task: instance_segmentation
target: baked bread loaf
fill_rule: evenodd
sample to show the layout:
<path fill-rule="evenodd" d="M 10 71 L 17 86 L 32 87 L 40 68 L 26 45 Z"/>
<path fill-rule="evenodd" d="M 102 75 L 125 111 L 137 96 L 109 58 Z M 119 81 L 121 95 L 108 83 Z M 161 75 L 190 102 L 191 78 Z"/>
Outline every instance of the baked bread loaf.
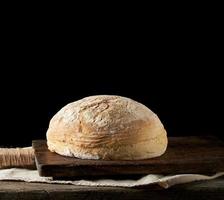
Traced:
<path fill-rule="evenodd" d="M 105 95 L 87 97 L 69 104 L 64 107 L 51 119 L 48 131 L 47 132 L 47 142 L 49 150 L 64 156 L 76 157 L 83 159 L 123 160 L 135 160 L 152 158 L 162 155 L 165 151 L 167 147 L 167 136 L 163 125 L 156 114 L 155 114 L 144 105 L 126 97 L 106 95 Z"/>

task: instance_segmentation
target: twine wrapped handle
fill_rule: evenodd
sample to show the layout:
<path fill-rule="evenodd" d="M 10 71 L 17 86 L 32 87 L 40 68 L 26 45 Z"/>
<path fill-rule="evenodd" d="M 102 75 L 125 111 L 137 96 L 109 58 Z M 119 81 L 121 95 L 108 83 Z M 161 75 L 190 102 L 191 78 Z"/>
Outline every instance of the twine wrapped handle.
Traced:
<path fill-rule="evenodd" d="M 35 169 L 35 164 L 34 151 L 32 147 L 27 147 L 25 148 L 0 148 L 0 169 L 3 168 L 10 168 L 14 167 L 23 168 Z"/>

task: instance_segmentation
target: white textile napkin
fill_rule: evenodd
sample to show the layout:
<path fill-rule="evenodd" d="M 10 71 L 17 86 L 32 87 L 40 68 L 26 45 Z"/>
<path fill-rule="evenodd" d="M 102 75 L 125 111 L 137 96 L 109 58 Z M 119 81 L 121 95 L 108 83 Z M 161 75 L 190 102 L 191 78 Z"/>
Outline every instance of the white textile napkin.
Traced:
<path fill-rule="evenodd" d="M 168 176 L 156 174 L 150 174 L 143 177 L 137 180 L 132 179 L 134 180 L 129 179 L 125 180 L 100 179 L 92 180 L 76 180 L 72 181 L 62 180 L 55 180 L 54 181 L 52 177 L 40 177 L 37 170 L 33 170 L 16 168 L 12 168 L 8 169 L 0 169 L 0 180 L 12 180 L 30 182 L 50 183 L 53 184 L 67 184 L 87 186 L 104 186 L 127 187 L 133 187 L 153 184 L 157 184 L 164 188 L 168 188 L 174 185 L 179 184 L 202 180 L 208 180 L 216 178 L 221 176 L 224 175 L 224 172 L 220 172 L 215 174 L 215 175 L 210 176 L 197 174 L 188 174 L 168 175 Z"/>

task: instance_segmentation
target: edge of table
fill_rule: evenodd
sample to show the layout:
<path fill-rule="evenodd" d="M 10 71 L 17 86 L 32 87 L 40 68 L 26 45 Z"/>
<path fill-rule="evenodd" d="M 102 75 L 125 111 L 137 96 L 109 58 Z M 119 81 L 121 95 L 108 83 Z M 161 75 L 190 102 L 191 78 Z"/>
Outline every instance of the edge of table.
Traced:
<path fill-rule="evenodd" d="M 33 183 L 10 181 L 0 181 L 0 199 L 6 200 L 7 199 L 13 200 L 14 199 L 57 199 L 55 200 L 62 199 L 60 200 L 69 199 L 123 199 L 121 200 L 130 199 L 180 199 L 184 200 L 191 199 L 191 200 L 198 199 L 202 200 L 205 199 L 223 199 L 224 193 L 224 176 L 216 179 L 207 181 L 199 181 L 191 183 L 178 185 L 172 187 L 167 189 L 163 189 L 157 185 L 153 185 L 142 188 L 133 188 L 111 187 L 98 187 L 66 185 L 54 184 L 37 183 Z"/>

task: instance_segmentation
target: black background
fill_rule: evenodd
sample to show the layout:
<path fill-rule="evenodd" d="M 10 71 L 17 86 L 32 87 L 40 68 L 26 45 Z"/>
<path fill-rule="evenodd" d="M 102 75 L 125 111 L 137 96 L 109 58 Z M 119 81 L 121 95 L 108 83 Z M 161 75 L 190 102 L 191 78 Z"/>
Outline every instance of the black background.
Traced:
<path fill-rule="evenodd" d="M 222 117 L 223 105 L 223 74 L 221 68 L 223 66 L 222 43 L 221 39 L 222 33 L 219 25 L 206 19 L 198 18 L 198 20 L 182 19 L 178 21 L 170 21 L 165 18 L 159 23 L 152 24 L 147 21 L 143 24 L 126 21 L 118 25 L 110 22 L 97 24 L 88 19 L 83 29 L 73 24 L 73 30 L 70 25 L 52 21 L 48 25 L 42 24 L 37 24 L 37 20 L 23 23 L 14 18 L 11 23 L 7 23 L 2 40 L 2 48 L 1 97 L 1 135 L 0 146 L 30 146 L 33 139 L 44 139 L 49 121 L 56 112 L 68 103 L 90 95 L 105 94 L 111 94 L 129 97 L 144 104 L 157 113 L 167 130 L 168 136 L 197 135 L 216 135 L 223 139 Z"/>

